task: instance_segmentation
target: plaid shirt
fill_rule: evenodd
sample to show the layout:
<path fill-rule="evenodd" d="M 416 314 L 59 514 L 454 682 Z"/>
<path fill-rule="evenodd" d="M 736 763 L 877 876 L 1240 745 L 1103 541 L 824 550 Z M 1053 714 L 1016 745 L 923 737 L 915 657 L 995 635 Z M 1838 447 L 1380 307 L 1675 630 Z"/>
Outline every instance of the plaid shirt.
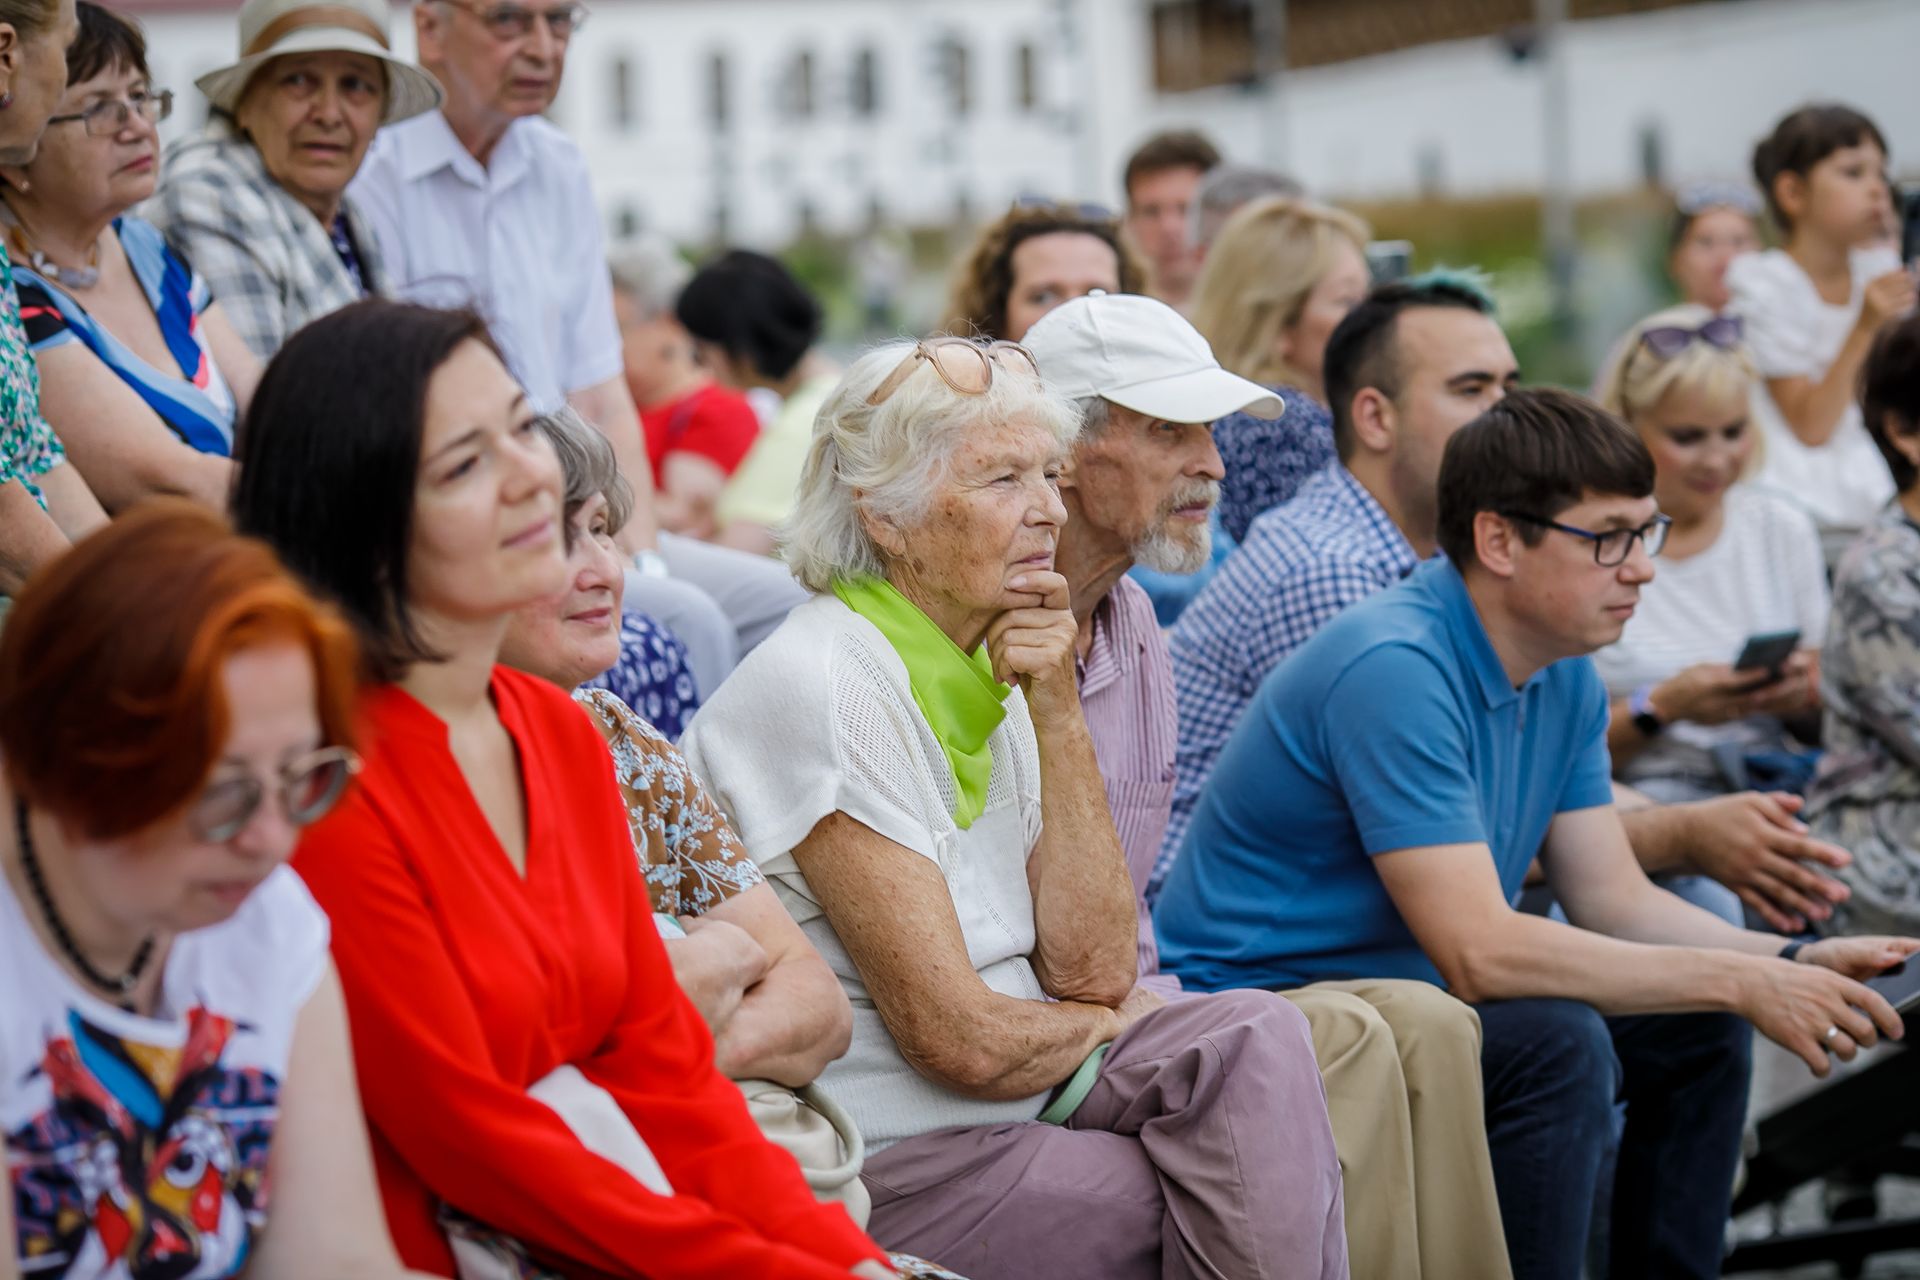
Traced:
<path fill-rule="evenodd" d="M 203 134 L 176 145 L 165 158 L 163 185 L 139 213 L 160 228 L 178 253 L 207 281 L 215 300 L 244 341 L 263 361 L 270 358 L 290 335 L 309 322 L 384 288 L 378 245 L 372 229 L 350 199 L 342 206 L 367 286 L 364 292 L 335 248 L 330 229 L 268 174 L 257 148 L 217 115 Z"/>
<path fill-rule="evenodd" d="M 1156 897 L 1176 858 L 1193 810 L 1220 753 L 1263 679 L 1278 663 L 1345 608 L 1399 581 L 1419 563 L 1411 546 L 1379 502 L 1337 461 L 1308 480 L 1291 500 L 1254 520 L 1244 541 L 1181 618 L 1170 638 L 1180 727 L 1172 815 L 1147 887 L 1149 900 Z"/>

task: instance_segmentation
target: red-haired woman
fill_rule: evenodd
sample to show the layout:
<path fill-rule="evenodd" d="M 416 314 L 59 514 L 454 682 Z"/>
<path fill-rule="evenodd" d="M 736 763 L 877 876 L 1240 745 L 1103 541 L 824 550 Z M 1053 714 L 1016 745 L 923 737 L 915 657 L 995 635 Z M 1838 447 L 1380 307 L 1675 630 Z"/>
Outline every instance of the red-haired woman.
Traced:
<path fill-rule="evenodd" d="M 248 1268 L 272 1276 L 399 1276 L 400 1266 L 384 1227 L 354 1084 L 340 990 L 328 960 L 328 922 L 285 863 L 300 827 L 324 814 L 345 791 L 356 764 L 347 742 L 357 660 L 349 628 L 310 598 L 263 543 L 234 535 L 220 518 L 180 499 L 144 505 L 49 564 L 18 597 L 0 645 L 0 815 L 0 1118 L 12 1195 L 0 1199 L 0 1275 L 228 1277 Z"/>

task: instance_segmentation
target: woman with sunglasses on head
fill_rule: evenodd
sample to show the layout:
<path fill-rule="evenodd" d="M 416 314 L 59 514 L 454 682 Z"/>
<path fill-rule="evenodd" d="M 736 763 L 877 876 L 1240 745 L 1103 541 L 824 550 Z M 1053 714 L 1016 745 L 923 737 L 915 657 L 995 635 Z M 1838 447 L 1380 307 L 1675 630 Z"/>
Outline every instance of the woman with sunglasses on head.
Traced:
<path fill-rule="evenodd" d="M 423 1271 L 614 1276 L 666 1280 L 775 1276 L 812 1280 L 893 1274 L 841 1208 L 817 1204 L 791 1158 L 760 1136 L 737 1089 L 715 1070 L 713 1040 L 675 982 L 655 925 L 606 743 L 565 692 L 497 663 L 514 612 L 568 589 L 560 465 L 477 315 L 368 300 L 318 320 L 290 338 L 269 366 L 243 429 L 235 517 L 342 607 L 360 634 L 373 684 L 361 698 L 367 761 L 354 795 L 303 838 L 294 866 L 335 921 L 333 953 L 343 979 L 382 1195 L 401 1256 Z"/>
<path fill-rule="evenodd" d="M 1264 992 L 1169 1004 L 1135 985 L 1138 922 L 1131 887 L 1076 689 L 1076 625 L 1053 554 L 1065 512 L 1057 487 L 1080 423 L 1076 407 L 1045 389 L 1025 348 L 948 338 L 879 347 L 856 361 L 819 414 L 783 552 L 797 579 L 816 594 L 745 660 L 689 726 L 684 750 L 788 909 L 833 968 L 854 1005 L 852 1047 L 820 1077 L 865 1135 L 873 1233 L 888 1246 L 935 1258 L 978 1280 L 1068 1275 L 1130 1280 L 1180 1276 L 1335 1277 L 1347 1274 L 1339 1168 L 1304 1016 Z"/>
<path fill-rule="evenodd" d="M 1696 304 L 1716 313 L 1726 310 L 1732 295 L 1725 282 L 1726 270 L 1736 257 L 1762 249 L 1759 222 L 1763 207 L 1751 188 L 1731 183 L 1696 183 L 1683 186 L 1675 195 L 1675 207 L 1668 240 L 1667 269 L 1683 303 Z"/>
<path fill-rule="evenodd" d="M 300 829 L 324 815 L 344 793 L 357 761 L 346 743 L 357 676 L 351 630 L 311 598 L 262 543 L 235 536 L 219 517 L 178 500 L 149 503 L 84 541 L 35 577 L 18 597 L 0 647 L 0 812 L 0 1120 L 10 1192 L 0 1199 L 0 1276 L 128 1276 L 399 1277 L 402 1272 L 385 1229 L 353 1080 L 340 987 L 328 960 L 328 922 L 286 862 Z"/>
<path fill-rule="evenodd" d="M 67 52 L 69 83 L 36 158 L 25 166 L 0 168 L 0 223 L 14 259 L 21 313 L 40 370 L 42 410 L 106 509 L 115 512 L 148 495 L 172 492 L 223 509 L 230 484 L 232 427 L 256 380 L 259 367 L 205 284 L 152 226 L 126 212 L 154 192 L 159 158 L 157 124 L 171 112 L 172 95 L 151 85 L 144 37 L 131 20 L 85 0 L 78 5 L 79 35 Z"/>
<path fill-rule="evenodd" d="M 1819 540 L 1810 518 L 1782 499 L 1745 483 L 1760 442 L 1748 408 L 1758 374 L 1741 340 L 1741 321 L 1683 304 L 1637 323 L 1602 380 L 1601 404 L 1636 429 L 1655 461 L 1658 508 L 1671 520 L 1657 576 L 1642 588 L 1638 607 L 1618 642 L 1596 653 L 1595 662 L 1613 697 L 1609 740 L 1616 776 L 1658 802 L 1688 801 L 1746 789 L 1797 791 L 1806 779 L 1791 729 L 1812 736 L 1817 720 L 1817 655 L 1827 623 L 1828 596 Z M 1772 669 L 1736 670 L 1733 665 L 1751 636 L 1798 631 L 1798 649 Z M 1738 913 L 1729 890 L 1710 885 L 1723 910 Z"/>

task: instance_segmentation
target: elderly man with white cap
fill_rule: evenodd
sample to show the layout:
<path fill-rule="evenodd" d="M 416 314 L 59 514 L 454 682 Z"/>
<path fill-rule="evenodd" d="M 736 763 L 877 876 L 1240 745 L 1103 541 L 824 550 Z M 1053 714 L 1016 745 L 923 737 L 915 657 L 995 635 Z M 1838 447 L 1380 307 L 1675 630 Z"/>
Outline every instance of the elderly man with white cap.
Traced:
<path fill-rule="evenodd" d="M 1024 339 L 1050 389 L 1077 402 L 1084 425 L 1060 485 L 1068 517 L 1057 542 L 1056 569 L 1068 580 L 1078 632 L 1078 673 L 1082 709 L 1137 897 L 1139 985 L 1171 999 L 1204 999 L 1161 970 L 1144 890 L 1171 808 L 1177 728 L 1171 659 L 1147 594 L 1127 573 L 1136 563 L 1170 573 L 1193 572 L 1209 559 L 1209 517 L 1224 470 L 1208 424 L 1233 412 L 1278 417 L 1283 403 L 1270 390 L 1221 369 L 1204 338 L 1172 308 L 1145 296 L 1099 294 L 1067 302 L 1038 321 Z M 1381 980 L 1325 983 L 1282 993 L 1308 1017 L 1342 1167 L 1350 1264 L 1353 1277 L 1495 1277 L 1509 1275 L 1482 1116 L 1478 1019 L 1470 1008 L 1426 983 Z"/>
<path fill-rule="evenodd" d="M 271 357 L 285 339 L 309 321 L 388 287 L 383 257 L 370 223 L 346 193 L 380 127 L 431 111 L 441 103 L 442 90 L 431 75 L 390 51 L 385 0 L 248 0 L 239 13 L 239 56 L 195 81 L 213 110 L 204 132 L 176 146 L 167 158 L 163 185 L 143 211 L 203 276 L 242 339 L 262 361 Z"/>

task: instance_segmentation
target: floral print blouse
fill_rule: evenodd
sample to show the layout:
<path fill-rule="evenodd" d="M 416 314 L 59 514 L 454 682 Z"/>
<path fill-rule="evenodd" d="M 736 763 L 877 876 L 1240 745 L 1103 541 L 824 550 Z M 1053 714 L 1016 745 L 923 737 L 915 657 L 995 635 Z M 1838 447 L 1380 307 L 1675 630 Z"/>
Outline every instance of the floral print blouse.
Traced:
<path fill-rule="evenodd" d="M 671 915 L 700 915 L 765 880 L 721 810 L 697 779 L 684 758 L 668 740 L 608 690 L 583 688 L 573 698 L 590 714 L 612 751 L 617 782 L 627 811 L 630 828 L 655 912 Z"/>
<path fill-rule="evenodd" d="M 1910 933 L 1920 928 L 1920 529 L 1895 502 L 1884 510 L 1842 557 L 1835 576 L 1832 618 L 1821 655 L 1824 751 L 1803 815 L 1815 836 L 1849 849 L 1855 861 L 1834 873 L 1853 890 L 1823 931 L 1834 933 Z"/>
<path fill-rule="evenodd" d="M 41 412 L 39 377 L 21 319 L 12 266 L 4 245 L 0 243 L 0 484 L 18 480 L 45 510 L 45 497 L 36 481 L 64 461 L 65 451 Z"/>

